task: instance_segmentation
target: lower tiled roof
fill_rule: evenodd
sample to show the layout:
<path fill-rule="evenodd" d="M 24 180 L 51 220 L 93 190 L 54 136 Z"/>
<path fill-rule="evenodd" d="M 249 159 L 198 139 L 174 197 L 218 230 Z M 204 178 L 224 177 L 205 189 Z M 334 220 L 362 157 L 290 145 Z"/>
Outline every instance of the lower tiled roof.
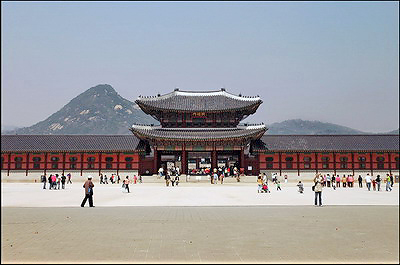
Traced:
<path fill-rule="evenodd" d="M 1 135 L 1 152 L 10 152 L 12 151 L 17 152 L 30 151 L 34 152 L 47 151 L 111 151 L 125 151 L 142 150 L 144 147 L 142 142 L 135 135 Z"/>
<path fill-rule="evenodd" d="M 138 137 L 142 139 L 154 139 L 198 141 L 232 140 L 249 137 L 255 139 L 261 137 L 265 132 L 267 130 L 265 125 L 247 126 L 239 126 L 235 128 L 163 128 L 160 126 L 155 126 L 133 125 L 131 131 Z"/>
<path fill-rule="evenodd" d="M 368 151 L 399 151 L 399 135 L 265 135 L 258 140 L 253 142 L 253 150 L 266 151 L 270 150 L 283 151 Z"/>

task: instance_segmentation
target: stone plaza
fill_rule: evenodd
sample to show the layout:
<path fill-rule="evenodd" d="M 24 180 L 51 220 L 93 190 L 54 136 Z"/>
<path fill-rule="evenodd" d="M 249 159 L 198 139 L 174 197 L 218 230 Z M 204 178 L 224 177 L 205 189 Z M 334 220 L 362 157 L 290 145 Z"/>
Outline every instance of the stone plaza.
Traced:
<path fill-rule="evenodd" d="M 143 184 L 130 184 L 131 193 L 122 192 L 120 184 L 101 185 L 95 181 L 94 198 L 95 208 L 79 207 L 84 195 L 81 180 L 67 185 L 65 190 L 44 190 L 42 183 L 2 183 L 2 263 L 399 263 L 399 193 L 398 184 L 394 185 L 393 191 L 369 191 L 365 188 L 323 188 L 323 207 L 313 207 L 314 193 L 311 189 L 311 183 L 305 183 L 305 193 L 299 194 L 295 183 L 282 183 L 282 191 L 277 191 L 274 184 L 270 185 L 271 193 L 257 193 L 257 184 L 246 180 L 240 182 L 228 181 L 223 184 L 211 184 L 205 180 L 197 183 L 182 181 L 178 187 L 166 187 L 162 180 L 144 180 Z"/>

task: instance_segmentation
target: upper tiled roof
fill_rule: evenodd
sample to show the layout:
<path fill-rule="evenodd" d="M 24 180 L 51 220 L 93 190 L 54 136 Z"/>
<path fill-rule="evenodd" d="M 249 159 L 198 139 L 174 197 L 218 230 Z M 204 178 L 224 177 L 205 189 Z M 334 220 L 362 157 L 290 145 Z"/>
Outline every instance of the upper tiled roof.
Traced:
<path fill-rule="evenodd" d="M 253 150 L 263 150 L 286 151 L 366 151 L 399 151 L 399 135 L 265 135 L 253 143 Z"/>
<path fill-rule="evenodd" d="M 21 152 L 30 151 L 34 152 L 49 151 L 97 151 L 127 151 L 140 150 L 144 148 L 142 143 L 135 135 L 1 135 L 1 152 L 8 152 L 12 151 L 17 152 Z"/>
<path fill-rule="evenodd" d="M 180 91 L 177 89 L 174 91 L 165 95 L 150 97 L 144 97 L 140 96 L 135 102 L 146 112 L 147 108 L 162 110 L 189 111 L 218 111 L 225 110 L 244 109 L 260 105 L 262 101 L 259 96 L 255 97 L 237 96 L 229 93 L 222 89 L 218 91 L 198 92 Z"/>
<path fill-rule="evenodd" d="M 267 130 L 265 125 L 245 126 L 239 126 L 236 128 L 163 128 L 159 126 L 133 125 L 131 130 L 137 137 L 145 139 L 187 140 L 194 141 L 210 141 L 228 139 L 238 139 L 242 138 L 249 137 L 256 139 L 262 136 L 265 132 Z"/>

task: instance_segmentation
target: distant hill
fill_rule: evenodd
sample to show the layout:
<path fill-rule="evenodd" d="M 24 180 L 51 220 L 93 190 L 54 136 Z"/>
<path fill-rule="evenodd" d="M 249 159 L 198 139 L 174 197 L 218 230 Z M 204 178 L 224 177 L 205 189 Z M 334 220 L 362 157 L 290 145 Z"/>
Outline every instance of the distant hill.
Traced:
<path fill-rule="evenodd" d="M 365 132 L 339 125 L 330 123 L 326 123 L 318 121 L 310 121 L 298 119 L 292 119 L 290 120 L 286 120 L 282 122 L 274 123 L 267 125 L 268 129 L 267 134 L 272 135 L 291 135 L 289 134 L 298 135 L 304 134 L 307 135 L 321 135 L 344 134 L 365 134 Z"/>
<path fill-rule="evenodd" d="M 143 112 L 135 103 L 123 98 L 116 92 L 112 86 L 104 84 L 90 88 L 73 99 L 61 109 L 53 114 L 43 121 L 37 123 L 30 127 L 16 128 L 8 131 L 6 126 L 2 126 L 2 134 L 103 134 L 107 135 L 130 134 L 129 128 L 134 124 L 159 124 L 159 122 Z M 310 121 L 298 119 L 292 119 L 267 125 L 268 128 L 267 135 L 300 134 L 310 135 L 337 134 L 366 134 L 364 132 L 347 127 L 335 124 L 316 121 Z M 387 133 L 390 134 L 400 134 L 398 129 Z"/>
<path fill-rule="evenodd" d="M 148 124 L 158 124 L 158 122 L 149 115 L 145 114 L 135 103 L 123 98 L 110 85 L 105 84 L 98 85 L 87 90 L 76 97 L 58 111 L 43 121 L 37 123 L 32 126 L 17 129 L 3 133 L 6 134 L 107 134 L 132 134 L 129 130 L 133 123 Z"/>
<path fill-rule="evenodd" d="M 386 133 L 389 134 L 400 134 L 400 129 L 398 129 L 394 130 Z"/>

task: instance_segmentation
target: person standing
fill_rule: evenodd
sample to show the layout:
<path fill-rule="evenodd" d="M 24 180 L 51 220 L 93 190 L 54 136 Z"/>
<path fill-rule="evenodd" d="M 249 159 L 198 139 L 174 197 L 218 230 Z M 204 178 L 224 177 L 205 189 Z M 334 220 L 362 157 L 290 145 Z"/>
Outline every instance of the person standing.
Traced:
<path fill-rule="evenodd" d="M 108 184 L 107 175 L 104 175 L 104 184 Z"/>
<path fill-rule="evenodd" d="M 380 175 L 377 175 L 377 177 L 375 181 L 376 181 L 377 187 L 377 191 L 380 191 L 381 180 Z"/>
<path fill-rule="evenodd" d="M 315 198 L 314 202 L 315 206 L 322 206 L 322 189 L 323 177 L 319 174 L 317 174 L 314 179 L 314 186 Z M 317 202 L 319 197 L 319 205 Z"/>
<path fill-rule="evenodd" d="M 336 177 L 336 184 L 338 185 L 336 185 L 339 189 L 340 187 L 340 181 L 341 183 L 340 177 L 338 174 Z"/>
<path fill-rule="evenodd" d="M 165 178 L 164 176 L 166 182 L 166 186 L 169 186 L 170 178 L 169 174 L 165 174 Z"/>
<path fill-rule="evenodd" d="M 220 184 L 223 184 L 224 174 L 223 170 L 222 172 L 221 170 L 220 179 Z"/>
<path fill-rule="evenodd" d="M 178 174 L 175 176 L 175 185 L 178 186 L 180 178 Z"/>
<path fill-rule="evenodd" d="M 72 173 L 68 173 L 67 175 L 68 179 L 67 184 L 70 184 L 68 183 L 72 184 L 71 177 L 72 177 L 71 174 Z"/>
<path fill-rule="evenodd" d="M 138 183 L 137 182 L 137 177 L 138 176 L 134 175 L 133 180 L 134 184 Z"/>
<path fill-rule="evenodd" d="M 392 186 L 393 188 L 394 180 L 393 174 L 390 174 L 389 178 L 390 177 L 391 188 Z"/>
<path fill-rule="evenodd" d="M 46 184 L 47 180 L 45 175 L 41 175 L 41 180 L 43 183 L 43 189 L 46 189 Z"/>
<path fill-rule="evenodd" d="M 120 182 L 120 177 L 118 173 L 117 178 L 117 184 L 121 183 Z"/>
<path fill-rule="evenodd" d="M 369 174 L 369 172 L 365 178 L 366 183 L 368 190 L 369 191 L 370 191 L 371 185 L 372 179 L 371 181 L 371 176 Z"/>
<path fill-rule="evenodd" d="M 94 184 L 92 181 L 92 176 L 90 175 L 89 174 L 88 179 L 83 185 L 83 188 L 85 188 L 85 196 L 81 204 L 81 207 L 84 207 L 86 203 L 86 202 L 89 198 L 89 206 L 91 207 L 95 207 L 93 204 L 93 192 Z"/>
<path fill-rule="evenodd" d="M 342 185 L 344 189 L 346 186 L 347 179 L 345 175 L 343 175 L 342 180 Z"/>
<path fill-rule="evenodd" d="M 52 175 L 52 187 L 55 191 L 57 183 L 57 179 L 56 175 Z"/>
<path fill-rule="evenodd" d="M 129 187 L 129 183 L 130 181 L 128 176 L 127 175 L 124 181 L 125 188 L 127 191 L 127 193 L 130 193 Z"/>
<path fill-rule="evenodd" d="M 329 174 L 328 173 L 326 179 L 327 183 L 327 187 L 330 187 L 331 185 L 331 178 Z"/>
<path fill-rule="evenodd" d="M 362 180 L 363 180 L 361 176 L 362 175 L 359 175 L 358 180 L 359 184 L 359 188 L 362 188 Z"/>
<path fill-rule="evenodd" d="M 51 190 L 53 184 L 52 183 L 52 174 L 50 174 L 50 176 L 48 178 L 49 186 L 49 190 Z"/>
<path fill-rule="evenodd" d="M 66 177 L 64 174 L 61 176 L 61 179 L 62 189 L 65 189 Z"/>
<path fill-rule="evenodd" d="M 258 193 L 262 192 L 262 188 L 263 182 L 261 176 L 258 176 L 257 182 L 258 186 Z"/>
<path fill-rule="evenodd" d="M 103 174 L 100 174 L 100 184 L 104 184 L 103 179 Z"/>
<path fill-rule="evenodd" d="M 284 177 L 285 185 L 288 181 L 288 176 L 286 175 L 284 175 Z"/>

